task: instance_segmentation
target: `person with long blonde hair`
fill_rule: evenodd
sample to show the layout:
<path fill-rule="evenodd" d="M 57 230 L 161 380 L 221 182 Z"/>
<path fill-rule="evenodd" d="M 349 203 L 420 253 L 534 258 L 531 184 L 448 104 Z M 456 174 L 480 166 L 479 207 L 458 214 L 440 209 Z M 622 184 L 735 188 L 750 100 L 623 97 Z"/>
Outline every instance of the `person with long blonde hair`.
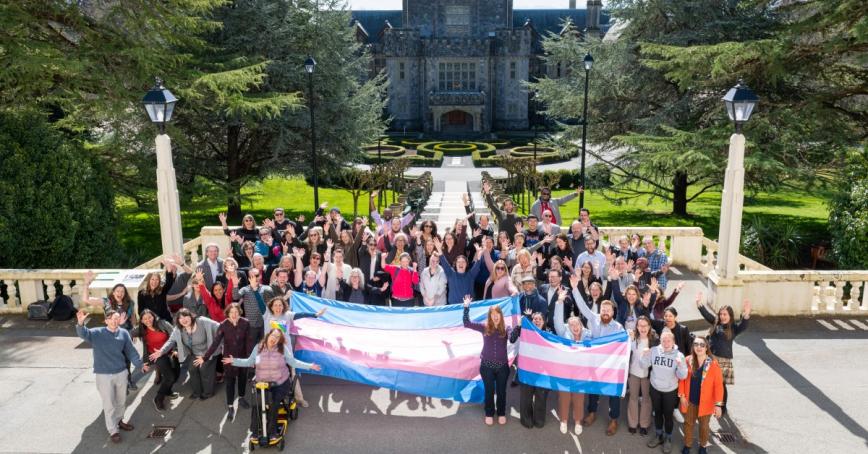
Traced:
<path fill-rule="evenodd" d="M 483 333 L 483 346 L 481 354 L 480 372 L 485 390 L 485 424 L 490 426 L 494 424 L 495 412 L 498 417 L 498 423 L 502 425 L 506 424 L 506 394 L 507 382 L 510 372 L 507 353 L 507 342 L 517 337 L 519 331 L 506 326 L 503 314 L 499 306 L 495 305 L 489 307 L 486 322 L 482 323 L 472 322 L 469 317 L 470 296 L 466 296 L 464 300 L 463 323 L 465 327 Z"/>

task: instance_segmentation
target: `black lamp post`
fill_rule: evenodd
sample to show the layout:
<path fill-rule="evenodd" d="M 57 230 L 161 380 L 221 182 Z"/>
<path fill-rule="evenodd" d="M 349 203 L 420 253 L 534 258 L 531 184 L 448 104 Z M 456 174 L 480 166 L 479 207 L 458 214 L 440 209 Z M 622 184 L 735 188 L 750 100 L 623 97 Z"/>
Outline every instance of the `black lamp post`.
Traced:
<path fill-rule="evenodd" d="M 718 240 L 718 257 L 713 274 L 709 274 L 709 283 L 717 301 L 732 301 L 735 297 L 741 298 L 742 286 L 726 284 L 726 280 L 735 278 L 739 272 L 739 246 L 741 242 L 741 224 L 743 212 L 745 138 L 741 131 L 742 125 L 748 121 L 760 99 L 740 79 L 738 84 L 729 90 L 723 98 L 728 116 L 735 126 L 735 133 L 730 136 L 728 157 L 724 180 L 724 188 L 721 199 L 721 210 Z"/>
<path fill-rule="evenodd" d="M 155 139 L 155 147 L 157 162 L 157 197 L 163 254 L 169 256 L 177 254 L 183 256 L 183 236 L 176 176 L 173 163 L 170 137 L 165 132 L 165 124 L 171 120 L 175 104 L 178 100 L 169 90 L 164 87 L 161 79 L 156 78 L 155 86 L 148 91 L 142 101 L 151 121 L 159 127 L 159 133 Z"/>
<path fill-rule="evenodd" d="M 312 56 L 308 56 L 304 64 L 304 68 L 308 75 L 309 94 L 308 99 L 310 116 L 311 138 L 311 154 L 313 175 L 314 191 L 314 212 L 319 208 L 318 193 L 318 174 L 316 148 L 316 142 L 315 119 L 314 111 L 313 88 L 313 74 L 317 63 Z"/>
<path fill-rule="evenodd" d="M 383 139 L 383 138 L 382 134 L 381 136 L 378 136 L 378 143 L 377 147 L 378 155 L 378 163 L 380 163 L 382 162 L 381 151 L 381 143 Z"/>
<path fill-rule="evenodd" d="M 589 78 L 589 74 L 594 61 L 589 51 L 583 60 L 585 70 L 584 101 L 582 125 L 581 171 L 580 179 L 583 190 L 579 195 L 579 209 L 584 208 L 584 190 L 586 182 L 585 172 L 586 154 L 586 144 L 588 117 L 588 100 Z"/>
<path fill-rule="evenodd" d="M 147 92 L 142 101 L 151 121 L 158 126 L 161 135 L 165 132 L 165 125 L 172 117 L 174 106 L 178 100 L 170 91 L 163 86 L 163 82 L 158 76 L 155 80 L 155 86 Z"/>
<path fill-rule="evenodd" d="M 729 118 L 734 122 L 736 133 L 741 133 L 741 128 L 744 123 L 748 121 L 755 107 L 759 100 L 758 96 L 749 88 L 744 84 L 743 80 L 740 79 L 735 87 L 730 89 L 723 98 Z"/>

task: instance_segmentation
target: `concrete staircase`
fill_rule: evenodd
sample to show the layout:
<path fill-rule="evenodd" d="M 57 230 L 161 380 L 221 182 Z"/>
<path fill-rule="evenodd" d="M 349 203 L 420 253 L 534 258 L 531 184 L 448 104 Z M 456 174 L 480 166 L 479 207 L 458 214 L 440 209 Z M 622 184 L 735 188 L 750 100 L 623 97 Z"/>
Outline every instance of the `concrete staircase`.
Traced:
<path fill-rule="evenodd" d="M 421 216 L 421 220 L 431 220 L 435 222 L 438 232 L 443 232 L 454 225 L 455 220 L 466 216 L 462 195 L 469 192 L 467 181 L 451 180 L 443 181 L 443 190 L 438 192 L 435 184 L 435 190 L 431 195 L 424 211 Z M 477 215 L 490 213 L 481 195 L 477 190 L 470 193 L 472 203 Z"/>

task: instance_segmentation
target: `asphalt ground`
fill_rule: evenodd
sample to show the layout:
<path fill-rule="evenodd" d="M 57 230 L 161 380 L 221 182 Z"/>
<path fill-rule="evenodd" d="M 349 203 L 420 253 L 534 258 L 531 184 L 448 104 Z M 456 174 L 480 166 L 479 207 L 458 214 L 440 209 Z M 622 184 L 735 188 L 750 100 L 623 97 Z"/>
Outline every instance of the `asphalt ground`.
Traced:
<path fill-rule="evenodd" d="M 136 428 L 133 432 L 123 432 L 124 440 L 117 446 L 108 441 L 91 367 L 91 347 L 75 337 L 72 322 L 29 322 L 20 317 L 0 317 L 0 453 L 78 453 L 111 452 L 137 453 L 246 452 L 250 413 L 241 412 L 234 422 L 227 422 L 221 384 L 216 396 L 206 401 L 191 401 L 189 384 L 175 384 L 181 396 L 169 411 L 158 413 L 151 402 L 155 392 L 150 374 L 139 381 L 139 390 L 128 395 L 127 417 Z M 842 453 L 868 452 L 868 366 L 868 314 L 846 318 L 753 318 L 751 329 L 736 340 L 735 353 L 736 385 L 730 389 L 730 412 L 722 421 L 713 421 L 712 452 L 809 452 Z M 506 426 L 484 427 L 481 406 L 426 398 L 325 378 L 303 377 L 305 398 L 311 403 L 288 428 L 286 452 L 313 453 L 629 453 L 660 452 L 644 447 L 648 439 L 626 431 L 626 409 L 622 410 L 620 430 L 613 438 L 605 435 L 604 399 L 598 421 L 580 436 L 560 434 L 554 412 L 555 396 L 549 396 L 549 416 L 544 429 L 525 429 L 518 423 L 518 388 L 508 389 L 509 421 Z M 146 438 L 154 426 L 175 426 L 168 438 Z M 681 449 L 680 426 L 674 437 L 674 449 Z M 689 323 L 697 332 L 705 328 L 701 322 Z"/>

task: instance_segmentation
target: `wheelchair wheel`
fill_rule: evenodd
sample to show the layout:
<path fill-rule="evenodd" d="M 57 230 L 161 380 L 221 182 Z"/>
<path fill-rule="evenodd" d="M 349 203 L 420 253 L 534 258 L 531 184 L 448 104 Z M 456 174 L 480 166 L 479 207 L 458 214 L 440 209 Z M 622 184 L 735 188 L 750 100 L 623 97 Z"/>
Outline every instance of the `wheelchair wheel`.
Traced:
<path fill-rule="evenodd" d="M 291 420 L 295 420 L 298 418 L 299 412 L 298 408 L 297 407 L 292 409 L 288 412 L 289 418 Z"/>

